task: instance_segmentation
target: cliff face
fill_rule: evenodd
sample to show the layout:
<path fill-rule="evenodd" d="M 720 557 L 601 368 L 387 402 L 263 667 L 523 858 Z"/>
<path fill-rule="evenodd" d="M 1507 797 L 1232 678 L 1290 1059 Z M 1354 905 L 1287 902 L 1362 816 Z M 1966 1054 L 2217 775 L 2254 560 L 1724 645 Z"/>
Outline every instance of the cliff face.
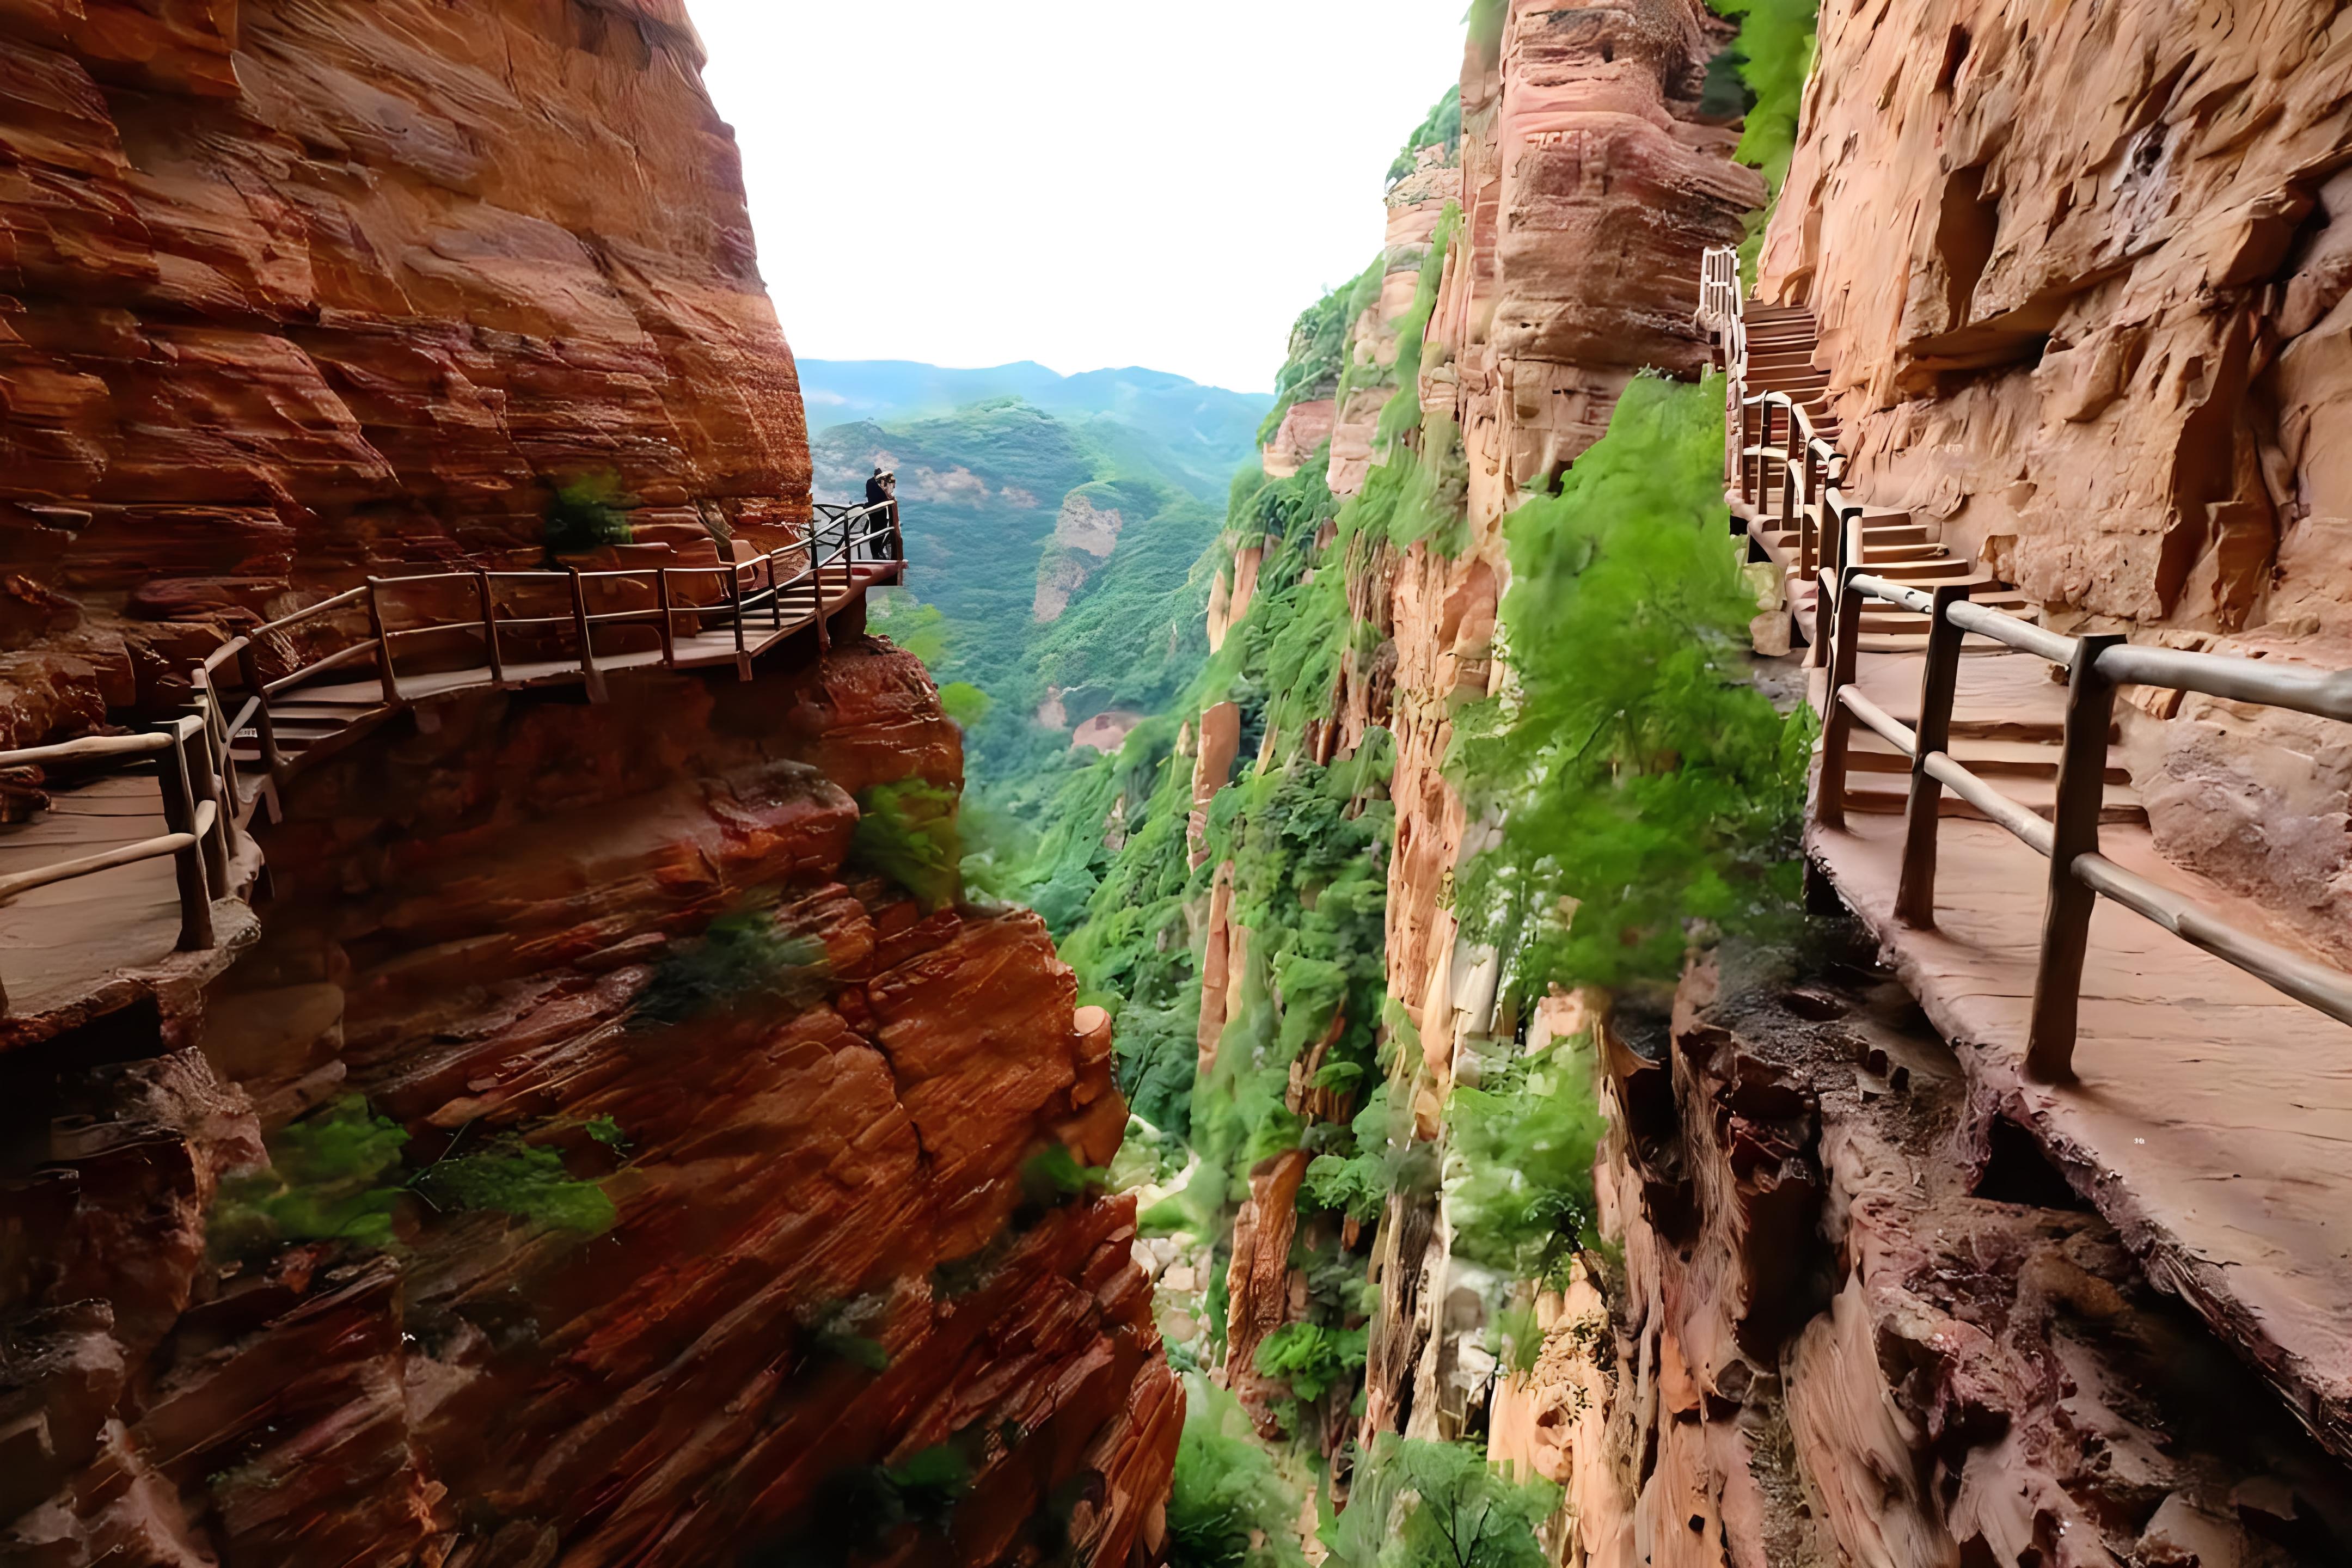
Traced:
<path fill-rule="evenodd" d="M 959 899 L 953 821 L 963 750 L 919 662 L 863 634 L 856 609 L 762 658 L 751 675 L 614 674 L 609 700 L 488 690 L 399 710 L 373 735 L 299 774 L 256 829 L 270 876 L 257 937 L 203 992 L 145 996 L 0 1062 L 0 1558 L 45 1564 L 704 1564 L 732 1560 L 1117 1563 L 1154 1549 L 1181 1407 L 1130 1251 L 1134 1209 L 1089 1184 L 1124 1135 L 1107 1019 L 1083 1009 L 1039 920 Z M 699 47 L 676 0 L 530 0 L 481 6 L 210 3 L 0 5 L 0 287 L 9 297 L 0 358 L 6 742 L 160 717 L 186 695 L 186 667 L 244 627 L 405 563 L 537 565 L 554 487 L 587 478 L 628 499 L 641 559 L 709 558 L 712 522 L 754 538 L 808 516 L 808 452 L 792 360 L 755 272 L 733 144 L 698 82 Z"/>
<path fill-rule="evenodd" d="M 2351 478 L 2338 458 L 2352 251 L 2343 165 L 2352 49 L 2335 5 L 2294 4 L 2194 27 L 2160 4 L 2070 8 L 2047 17 L 2001 5 L 1915 3 L 1886 9 L 1830 1 L 1790 183 L 1761 253 L 1763 296 L 1813 306 L 1859 491 L 1874 504 L 1907 507 L 2066 622 L 2178 646 L 2342 666 L 2352 661 Z M 2343 797 L 2352 777 L 2327 727 L 2154 693 L 2132 735 L 2135 777 L 2168 855 L 2269 902 L 2341 955 L 2349 889 Z"/>
<path fill-rule="evenodd" d="M 214 0 L 196 5 L 19 4 L 0 14 L 0 149 L 10 176 L 0 195 L 0 288 L 13 301 L 1 353 L 0 564 L 70 598 L 30 626 L 10 619 L 6 739 L 18 745 L 173 687 L 174 661 L 297 586 L 350 584 L 363 569 L 536 548 L 553 482 L 604 474 L 639 501 L 638 539 L 702 541 L 701 507 L 755 529 L 806 516 L 806 435 L 792 361 L 757 275 L 735 150 L 699 83 L 700 48 L 678 0 L 515 0 L 460 19 L 422 0 L 377 5 Z"/>

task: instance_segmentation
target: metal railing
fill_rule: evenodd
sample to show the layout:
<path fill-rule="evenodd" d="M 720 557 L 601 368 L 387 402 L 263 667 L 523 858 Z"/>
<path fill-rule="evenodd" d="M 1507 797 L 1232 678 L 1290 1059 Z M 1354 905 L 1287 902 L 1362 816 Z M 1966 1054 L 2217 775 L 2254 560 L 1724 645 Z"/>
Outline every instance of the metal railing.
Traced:
<path fill-rule="evenodd" d="M 166 834 L 0 879 L 0 905 L 37 889 L 168 855 L 175 859 L 181 904 L 180 951 L 201 951 L 215 944 L 212 901 L 233 894 L 230 879 L 245 831 L 263 802 L 284 785 L 301 760 L 282 744 L 275 711 L 327 674 L 373 668 L 384 709 L 404 706 L 398 650 L 426 641 L 478 643 L 482 687 L 506 687 L 513 651 L 577 666 L 593 700 L 604 700 L 605 664 L 616 656 L 597 650 L 597 634 L 607 627 L 650 626 L 665 668 L 677 667 L 680 637 L 730 628 L 740 679 L 751 679 L 750 629 L 764 620 L 772 634 L 814 623 L 821 647 L 828 644 L 827 605 L 858 588 L 858 567 L 904 564 L 904 539 L 896 502 L 859 506 L 817 505 L 806 538 L 747 560 L 704 566 L 667 565 L 607 570 L 461 571 L 374 578 L 231 640 L 194 669 L 189 713 L 146 733 L 98 737 L 0 753 L 0 767 L 157 766 Z M 275 678 L 265 672 L 263 655 L 297 647 L 294 636 L 364 616 L 366 632 Z M 404 594 L 470 585 L 469 612 L 401 626 L 398 601 Z M 256 747 L 268 776 L 247 788 L 240 779 L 235 752 L 241 742 Z M 524 613 L 523 599 L 560 599 L 552 613 Z M 633 591 L 650 602 L 605 609 L 601 603 L 629 599 Z"/>

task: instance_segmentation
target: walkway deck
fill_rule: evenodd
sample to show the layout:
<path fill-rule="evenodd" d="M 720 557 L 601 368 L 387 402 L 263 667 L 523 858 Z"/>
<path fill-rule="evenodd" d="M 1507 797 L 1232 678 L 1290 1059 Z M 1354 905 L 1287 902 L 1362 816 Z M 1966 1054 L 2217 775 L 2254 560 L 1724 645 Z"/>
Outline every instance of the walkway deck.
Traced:
<path fill-rule="evenodd" d="M 70 1005 L 115 971 L 152 966 L 174 952 L 182 923 L 173 863 L 167 858 L 147 860 L 25 892 L 0 910 L 0 982 L 5 982 L 8 1012 L 26 1016 L 47 1013 Z M 0 825 L 0 877 L 158 837 L 167 831 L 152 765 L 132 772 L 108 775 L 53 795 L 53 806 L 28 823 Z"/>
<path fill-rule="evenodd" d="M 276 685 L 267 702 L 278 743 L 280 781 L 359 739 L 403 710 L 479 691 L 545 689 L 586 683 L 596 696 L 608 678 L 659 669 L 749 668 L 762 656 L 831 619 L 877 584 L 899 580 L 902 561 L 838 561 L 814 582 L 806 576 L 748 602 L 740 647 L 734 622 L 675 636 L 671 647 L 595 654 L 593 673 L 580 658 L 481 663 L 453 670 L 407 673 L 393 656 L 392 693 L 375 666 L 350 661 Z M 129 973 L 152 968 L 177 952 L 184 917 L 173 860 L 167 855 L 32 889 L 0 904 L 0 984 L 6 989 L 0 1051 L 28 1042 L 91 1011 L 121 1005 L 110 991 L 130 984 Z M 30 872 L 167 835 L 157 767 L 149 763 L 50 786 L 51 805 L 28 823 L 0 826 L 0 877 Z M 238 806 L 249 810 L 267 780 L 268 761 L 257 722 L 224 736 L 224 774 L 244 772 Z M 462 621 L 394 630 L 394 639 L 422 631 L 479 631 L 478 624 Z M 730 616 L 724 605 L 692 611 L 681 605 L 677 619 L 693 625 Z M 633 635 L 652 641 L 659 629 L 640 620 Z M 610 645 L 620 630 L 599 625 L 595 640 Z"/>
<path fill-rule="evenodd" d="M 1997 826 L 1948 821 L 1941 836 L 1937 931 L 1915 931 L 1893 917 L 1903 832 L 1901 818 L 1852 816 L 1848 831 L 1815 829 L 1808 843 L 1848 904 L 1874 928 L 1900 975 L 1937 1026 L 1968 1058 L 1979 1090 L 2028 1129 L 2126 1239 L 2157 1281 L 2178 1292 L 2262 1364 L 2332 1448 L 2352 1453 L 2352 1030 L 2104 900 L 2094 917 L 2076 1055 L 2080 1082 L 2058 1088 L 2027 1082 L 2021 1069 L 2048 879 L 2048 863 Z M 2103 852 L 2130 868 L 2187 892 L 2241 924 L 2272 926 L 2252 905 L 2164 860 L 2142 826 L 2107 828 Z"/>

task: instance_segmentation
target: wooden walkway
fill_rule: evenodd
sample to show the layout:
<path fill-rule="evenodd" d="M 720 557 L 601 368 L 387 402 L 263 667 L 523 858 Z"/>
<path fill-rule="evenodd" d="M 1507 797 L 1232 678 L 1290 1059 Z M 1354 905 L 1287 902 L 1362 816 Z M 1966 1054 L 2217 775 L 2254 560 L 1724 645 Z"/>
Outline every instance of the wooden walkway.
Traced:
<path fill-rule="evenodd" d="M 838 553 L 820 570 L 805 566 L 788 579 L 782 552 L 735 567 L 648 568 L 585 574 L 605 591 L 645 588 L 648 607 L 530 623 L 541 647 L 570 637 L 562 658 L 497 658 L 488 645 L 516 633 L 485 633 L 486 620 L 442 618 L 391 626 L 378 591 L 389 597 L 428 579 L 383 580 L 239 639 L 207 664 L 199 681 L 210 767 L 228 822 L 209 830 L 225 843 L 298 772 L 322 761 L 402 712 L 481 691 L 586 686 L 601 700 L 606 679 L 656 670 L 734 668 L 750 679 L 758 658 L 814 628 L 822 644 L 827 623 L 875 585 L 902 579 L 903 559 L 863 559 L 849 531 L 862 512 L 819 525 L 841 532 Z M 216 872 L 184 898 L 183 872 L 168 854 L 22 890 L 0 903 L 0 984 L 5 992 L 0 1050 L 13 1049 L 128 998 L 133 976 L 191 947 L 189 907 L 229 896 L 219 869 L 230 858 L 208 842 Z M 29 822 L 0 826 L 0 879 L 162 838 L 174 831 L 163 810 L 164 777 L 152 761 L 105 773 L 67 770 L 45 787 L 51 803 Z M 332 610 L 354 613 L 364 604 L 374 633 L 287 677 L 263 681 L 252 645 Z M 480 661 L 441 670 L 402 670 L 415 638 L 437 640 L 432 662 L 447 662 L 471 634 Z M 732 602 L 692 604 L 684 595 L 725 571 L 751 577 Z M 498 574 L 532 586 L 580 587 L 562 574 Z M 590 651 L 634 638 L 625 651 Z"/>
<path fill-rule="evenodd" d="M 1946 791 L 1941 808 L 1933 930 L 1897 918 L 1911 760 L 1864 725 L 1853 725 L 1843 827 L 1811 822 L 1806 846 L 1845 904 L 1873 928 L 1890 963 L 1969 1067 L 1979 1118 L 2002 1117 L 2027 1130 L 2080 1194 L 2116 1226 L 2153 1279 L 2189 1302 L 2262 1369 L 2323 1443 L 2352 1458 L 2352 1028 L 2103 897 L 2092 917 L 2071 1083 L 2035 1082 L 2024 1064 L 2052 879 L 2052 861 Z M 2053 816 L 2068 692 L 2043 659 L 1969 637 L 1959 661 L 1948 753 L 2041 817 Z M 2111 756 L 2098 849 L 2112 862 L 2187 897 L 2234 928 L 2325 962 L 2273 912 L 2167 860 L 2158 852 L 2137 798 Z M 1926 620 L 1873 604 L 1863 620 L 1855 687 L 1897 722 L 1919 728 Z M 1813 364 L 1811 320 L 1801 311 L 1749 311 L 1761 348 L 1747 393 L 1781 391 L 1835 438 L 1823 375 Z M 1804 541 L 1769 493 L 1749 504 L 1744 471 L 1730 498 L 1767 557 L 1790 568 L 1801 542 L 1810 564 L 1828 568 L 1829 547 Z M 1881 565 L 1880 542 L 1897 542 L 1890 562 L 1928 561 L 1931 542 L 1905 514 L 1865 510 L 1853 535 L 1864 570 L 1884 579 L 1906 576 Z M 1929 578 L 1984 577 L 1970 563 L 1941 563 Z M 2015 614 L 2003 585 L 1987 582 L 1977 597 Z M 1827 671 L 1811 670 L 1815 710 L 1826 709 Z"/>
<path fill-rule="evenodd" d="M 174 952 L 181 933 L 181 910 L 173 861 L 155 858 L 31 890 L 0 908 L 0 980 L 5 980 L 10 1013 L 41 1015 L 70 1005 L 117 970 L 151 968 Z M 62 861 L 158 837 L 168 832 L 152 765 L 52 793 L 52 806 L 29 822 L 0 826 L 0 876 L 30 871 Z"/>

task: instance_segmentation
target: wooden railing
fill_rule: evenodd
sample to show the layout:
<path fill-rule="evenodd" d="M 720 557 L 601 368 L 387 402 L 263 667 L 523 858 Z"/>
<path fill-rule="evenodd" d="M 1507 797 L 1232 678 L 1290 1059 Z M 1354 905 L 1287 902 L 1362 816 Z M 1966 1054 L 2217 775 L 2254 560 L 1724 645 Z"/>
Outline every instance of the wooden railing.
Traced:
<path fill-rule="evenodd" d="M 751 679 L 751 634 L 813 621 L 823 647 L 828 598 L 855 590 L 858 567 L 904 563 L 904 540 L 897 503 L 849 507 L 819 503 L 804 541 L 731 563 L 605 570 L 459 571 L 374 578 L 231 640 L 193 671 L 189 713 L 145 733 L 99 737 L 0 753 L 0 767 L 117 769 L 157 763 L 165 835 L 0 878 L 0 905 L 33 889 L 169 855 L 175 859 L 181 907 L 180 950 L 201 951 L 215 944 L 212 900 L 233 895 L 232 871 L 252 816 L 288 780 L 301 760 L 282 745 L 276 711 L 331 674 L 373 670 L 384 710 L 406 705 L 399 666 L 404 647 L 478 642 L 481 687 L 508 686 L 513 652 L 536 655 L 535 668 L 574 664 L 593 700 L 603 700 L 608 653 L 598 651 L 599 632 L 627 626 L 651 628 L 665 668 L 677 666 L 680 638 L 730 629 L 739 678 Z M 266 674 L 264 654 L 295 647 L 338 620 L 365 617 L 366 633 L 281 675 Z M 466 613 L 433 615 L 409 626 L 403 599 L 461 584 L 470 587 Z M 234 755 L 240 743 L 257 748 L 268 777 L 245 784 Z M 616 610 L 598 607 L 634 590 L 650 602 Z"/>
<path fill-rule="evenodd" d="M 1736 252 L 1711 249 L 1703 262 L 1699 321 L 1716 332 L 1731 382 L 1727 406 L 1727 479 L 1751 510 L 1798 524 L 1802 574 L 1816 580 L 1814 659 L 1827 667 L 1821 763 L 1811 807 L 1817 826 L 1843 830 L 1854 725 L 1862 724 L 1912 763 L 1894 918 L 1913 929 L 1933 929 L 1943 795 L 1948 790 L 2051 862 L 2027 1046 L 2027 1073 L 2045 1083 L 2071 1079 L 2092 913 L 2104 896 L 2324 1014 L 2352 1025 L 2352 973 L 2284 948 L 2122 867 L 2101 852 L 2101 826 L 2118 687 L 2159 687 L 2352 722 L 2352 671 L 2294 670 L 2265 661 L 2134 646 L 2118 635 L 2067 637 L 1970 601 L 1971 586 L 1958 583 L 1924 591 L 1869 574 L 1861 546 L 1862 508 L 1842 493 L 1843 455 L 1815 432 L 1802 406 L 1784 394 L 1744 395 L 1748 351 Z M 2000 792 L 1948 751 L 1965 639 L 1971 634 L 2065 668 L 2069 687 L 2053 812 L 2049 819 Z M 1916 724 L 1906 726 L 1857 687 L 1864 604 L 1873 598 L 1930 617 Z"/>
<path fill-rule="evenodd" d="M 2043 1082 L 2070 1079 L 2092 911 L 2103 895 L 2320 1012 L 2352 1025 L 2352 973 L 2303 956 L 2247 931 L 2102 855 L 2100 833 L 2117 688 L 2159 687 L 2352 723 L 2352 671 L 2294 670 L 2264 661 L 2134 646 L 2118 635 L 2063 637 L 1969 601 L 1966 584 L 1937 587 L 1931 595 L 1849 568 L 1839 580 L 1822 576 L 1822 598 L 1835 605 L 1815 818 L 1822 826 L 1844 826 L 1845 783 L 1853 724 L 1862 723 L 1912 761 L 1895 916 L 1908 926 L 1933 928 L 1942 793 L 1948 789 L 2050 861 L 2050 880 L 2028 1040 L 2027 1072 Z M 2048 820 L 1997 790 L 1948 752 L 1963 639 L 1973 633 L 2065 668 L 2069 686 L 2054 810 Z M 1864 603 L 1879 599 L 1931 616 L 1917 725 L 1909 727 L 1889 715 L 1855 686 Z"/>

